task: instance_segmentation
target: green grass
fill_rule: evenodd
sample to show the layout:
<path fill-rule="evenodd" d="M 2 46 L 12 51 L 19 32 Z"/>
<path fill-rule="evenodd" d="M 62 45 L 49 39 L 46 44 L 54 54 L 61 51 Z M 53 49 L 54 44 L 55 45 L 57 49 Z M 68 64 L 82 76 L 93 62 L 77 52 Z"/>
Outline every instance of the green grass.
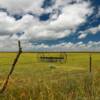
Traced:
<path fill-rule="evenodd" d="M 87 53 L 69 53 L 67 54 L 68 58 L 66 63 L 49 63 L 39 62 L 38 58 L 40 53 L 23 53 L 20 58 L 12 75 L 8 84 L 6 91 L 2 94 L 0 94 L 0 100 L 100 100 L 100 57 L 100 53 L 93 53 L 92 56 L 92 74 L 89 73 L 89 54 Z M 2 88 L 2 86 L 11 67 L 11 65 L 13 61 L 16 56 L 16 53 L 0 53 L 0 88 Z M 57 53 L 47 53 L 44 55 L 51 56 L 58 56 L 61 54 Z"/>

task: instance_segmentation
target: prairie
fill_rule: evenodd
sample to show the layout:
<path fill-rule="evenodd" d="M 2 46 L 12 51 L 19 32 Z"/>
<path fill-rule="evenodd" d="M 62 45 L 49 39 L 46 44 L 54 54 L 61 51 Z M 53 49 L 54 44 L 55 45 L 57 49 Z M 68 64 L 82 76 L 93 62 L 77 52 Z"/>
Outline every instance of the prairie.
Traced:
<path fill-rule="evenodd" d="M 14 71 L 11 77 L 10 78 L 6 91 L 4 93 L 0 94 L 0 100 L 100 100 L 100 53 L 92 53 L 92 71 L 90 74 L 89 69 L 89 53 L 66 53 L 67 57 L 66 62 L 62 63 L 58 62 L 45 62 L 39 61 L 38 57 L 43 55 L 48 56 L 58 56 L 62 53 L 22 53 L 19 60 L 18 61 Z M 16 53 L 0 53 L 0 89 L 1 89 L 9 71 L 11 67 L 12 63 L 16 56 Z"/>

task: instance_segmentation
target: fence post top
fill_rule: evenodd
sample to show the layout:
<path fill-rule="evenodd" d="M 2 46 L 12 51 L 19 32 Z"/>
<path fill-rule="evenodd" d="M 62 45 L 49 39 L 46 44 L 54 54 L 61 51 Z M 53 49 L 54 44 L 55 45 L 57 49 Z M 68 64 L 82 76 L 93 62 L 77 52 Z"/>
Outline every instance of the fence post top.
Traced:
<path fill-rule="evenodd" d="M 20 52 L 22 52 L 22 49 L 20 40 L 18 40 L 18 47 Z"/>

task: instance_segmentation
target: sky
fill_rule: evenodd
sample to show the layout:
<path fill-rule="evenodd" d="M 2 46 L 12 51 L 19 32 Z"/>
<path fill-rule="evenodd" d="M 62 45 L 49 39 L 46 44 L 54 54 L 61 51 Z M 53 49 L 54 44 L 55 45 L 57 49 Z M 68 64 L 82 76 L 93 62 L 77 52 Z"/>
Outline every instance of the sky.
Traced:
<path fill-rule="evenodd" d="M 100 51 L 100 0 L 0 0 L 0 51 L 16 51 L 18 50 L 17 41 L 20 40 L 22 45 L 23 51 Z"/>

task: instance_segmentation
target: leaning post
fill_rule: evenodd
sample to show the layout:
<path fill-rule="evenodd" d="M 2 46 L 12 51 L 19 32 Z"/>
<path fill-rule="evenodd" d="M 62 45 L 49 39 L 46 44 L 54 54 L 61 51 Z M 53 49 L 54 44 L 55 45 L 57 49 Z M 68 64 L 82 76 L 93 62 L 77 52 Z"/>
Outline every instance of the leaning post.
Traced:
<path fill-rule="evenodd" d="M 15 58 L 10 70 L 10 72 L 9 72 L 5 81 L 1 90 L 0 89 L 0 93 L 2 93 L 6 90 L 7 86 L 7 85 L 12 74 L 14 70 L 20 56 L 22 52 L 22 50 L 20 40 L 18 40 L 18 48 L 19 48 L 16 58 Z"/>

